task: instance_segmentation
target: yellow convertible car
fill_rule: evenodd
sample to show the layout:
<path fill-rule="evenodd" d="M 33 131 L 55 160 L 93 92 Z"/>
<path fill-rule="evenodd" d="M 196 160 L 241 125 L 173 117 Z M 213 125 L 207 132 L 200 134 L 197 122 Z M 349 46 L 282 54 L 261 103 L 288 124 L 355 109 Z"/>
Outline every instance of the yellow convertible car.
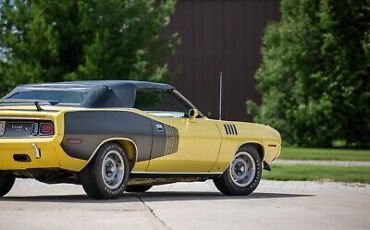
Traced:
<path fill-rule="evenodd" d="M 110 199 L 120 197 L 125 192 L 144 192 L 156 185 L 180 182 L 205 181 L 212 178 L 218 190 L 227 195 L 247 195 L 253 192 L 259 184 L 263 169 L 270 170 L 270 163 L 280 155 L 281 141 L 279 133 L 271 127 L 253 123 L 213 120 L 206 117 L 191 103 L 170 85 L 138 81 L 82 81 L 72 82 L 21 85 L 0 100 L 0 196 L 7 194 L 13 186 L 16 178 L 32 178 L 45 183 L 66 183 L 81 184 L 88 195 L 96 199 Z"/>

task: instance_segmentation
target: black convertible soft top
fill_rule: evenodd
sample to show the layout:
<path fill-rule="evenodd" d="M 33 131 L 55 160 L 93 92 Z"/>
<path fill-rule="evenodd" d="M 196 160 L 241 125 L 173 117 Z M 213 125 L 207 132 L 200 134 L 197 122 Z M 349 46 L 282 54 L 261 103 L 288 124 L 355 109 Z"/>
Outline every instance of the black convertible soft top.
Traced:
<path fill-rule="evenodd" d="M 47 83 L 31 84 L 27 84 L 19 86 L 21 88 L 33 88 L 37 87 L 48 88 L 54 88 L 77 87 L 88 87 L 101 86 L 118 89 L 119 88 L 124 88 L 147 89 L 153 89 L 170 90 L 175 88 L 167 84 L 150 82 L 144 81 L 122 80 L 91 80 L 89 81 L 77 81 L 63 82 Z"/>
<path fill-rule="evenodd" d="M 166 84 L 142 81 L 120 80 L 95 80 L 91 81 L 85 81 L 63 82 L 50 83 L 30 84 L 21 85 L 17 87 L 3 98 L 5 100 L 20 92 L 31 91 L 70 91 L 72 90 L 85 91 L 89 94 L 84 101 L 78 106 L 83 107 L 91 108 L 114 107 L 125 107 L 132 108 L 134 105 L 136 91 L 144 89 L 167 91 L 168 90 L 174 90 L 174 87 Z"/>

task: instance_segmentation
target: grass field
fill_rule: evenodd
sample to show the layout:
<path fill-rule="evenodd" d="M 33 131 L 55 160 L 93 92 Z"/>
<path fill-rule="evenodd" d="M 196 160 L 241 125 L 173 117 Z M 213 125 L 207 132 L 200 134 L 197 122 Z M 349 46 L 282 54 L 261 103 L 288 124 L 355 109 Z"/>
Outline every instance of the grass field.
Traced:
<path fill-rule="evenodd" d="M 370 183 L 370 167 L 349 167 L 329 166 L 307 165 L 278 165 L 274 164 L 271 172 L 265 171 L 263 173 L 263 179 L 280 180 L 284 181 L 289 180 L 308 181 L 327 180 L 332 181 L 345 182 L 349 182 Z"/>
<path fill-rule="evenodd" d="M 329 149 L 307 148 L 301 148 L 285 147 L 283 146 L 281 155 L 280 155 L 279 159 L 303 160 L 327 160 L 350 161 L 370 161 L 370 150 L 364 150 L 342 149 Z"/>

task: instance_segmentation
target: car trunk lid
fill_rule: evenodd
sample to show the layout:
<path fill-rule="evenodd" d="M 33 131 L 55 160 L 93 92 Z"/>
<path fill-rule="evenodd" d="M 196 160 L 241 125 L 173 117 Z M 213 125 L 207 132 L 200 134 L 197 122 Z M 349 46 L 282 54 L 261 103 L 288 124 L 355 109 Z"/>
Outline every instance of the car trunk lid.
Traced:
<path fill-rule="evenodd" d="M 25 138 L 53 136 L 56 132 L 57 127 L 54 127 L 56 122 L 57 117 L 62 113 L 61 108 L 54 107 L 50 106 L 45 106 L 42 110 L 38 110 L 35 106 L 20 106 L 0 106 L 0 138 Z"/>

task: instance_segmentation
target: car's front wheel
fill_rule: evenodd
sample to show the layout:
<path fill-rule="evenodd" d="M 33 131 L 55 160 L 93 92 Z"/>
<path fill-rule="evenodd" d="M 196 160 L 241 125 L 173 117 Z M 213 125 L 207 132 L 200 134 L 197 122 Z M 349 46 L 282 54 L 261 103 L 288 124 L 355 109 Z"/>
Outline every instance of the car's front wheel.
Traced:
<path fill-rule="evenodd" d="M 15 182 L 15 177 L 7 172 L 5 171 L 0 171 L 0 197 L 2 197 L 8 193 L 11 189 L 13 186 Z"/>
<path fill-rule="evenodd" d="M 219 191 L 226 195 L 247 195 L 252 193 L 257 187 L 261 179 L 262 173 L 262 165 L 261 158 L 255 148 L 251 146 L 247 146 L 241 148 L 236 154 L 233 160 L 228 168 L 221 177 L 214 179 L 214 182 Z"/>
<path fill-rule="evenodd" d="M 102 146 L 98 151 L 93 159 L 85 168 L 80 175 L 81 182 L 84 189 L 88 196 L 95 199 L 112 199 L 116 198 L 120 196 L 124 193 L 128 180 L 129 172 L 129 163 L 124 151 L 121 146 L 115 143 L 107 143 Z"/>

